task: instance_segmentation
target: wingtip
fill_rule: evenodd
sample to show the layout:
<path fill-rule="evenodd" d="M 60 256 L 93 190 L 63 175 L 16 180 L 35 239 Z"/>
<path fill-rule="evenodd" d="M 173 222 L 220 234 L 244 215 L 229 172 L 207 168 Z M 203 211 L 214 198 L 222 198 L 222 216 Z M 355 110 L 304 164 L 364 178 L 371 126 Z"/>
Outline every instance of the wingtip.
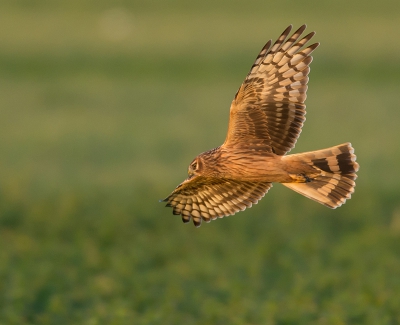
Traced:
<path fill-rule="evenodd" d="M 182 222 L 186 224 L 187 223 L 189 223 L 191 218 L 185 215 L 182 215 Z"/>
<path fill-rule="evenodd" d="M 306 24 L 302 24 L 297 30 L 296 32 L 301 32 L 302 34 L 307 27 L 307 25 Z"/>
<path fill-rule="evenodd" d="M 201 221 L 203 220 L 199 219 L 201 220 L 196 220 L 195 218 L 191 218 L 193 219 L 193 223 L 196 228 L 199 228 L 201 225 Z"/>
<path fill-rule="evenodd" d="M 290 33 L 291 29 L 292 31 L 293 26 L 291 23 L 284 31 L 282 34 Z"/>
<path fill-rule="evenodd" d="M 313 44 L 308 47 L 308 48 L 312 49 L 313 52 L 318 46 L 319 48 L 320 42 L 317 42 Z"/>

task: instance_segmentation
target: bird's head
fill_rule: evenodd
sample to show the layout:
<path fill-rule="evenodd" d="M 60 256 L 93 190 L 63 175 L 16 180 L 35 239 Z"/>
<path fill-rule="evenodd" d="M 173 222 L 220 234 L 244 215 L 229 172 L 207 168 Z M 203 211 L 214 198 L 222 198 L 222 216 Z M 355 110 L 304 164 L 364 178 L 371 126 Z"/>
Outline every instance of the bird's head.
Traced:
<path fill-rule="evenodd" d="M 189 178 L 192 178 L 194 176 L 200 175 L 202 170 L 203 164 L 202 159 L 198 156 L 191 162 L 188 168 L 188 174 Z"/>

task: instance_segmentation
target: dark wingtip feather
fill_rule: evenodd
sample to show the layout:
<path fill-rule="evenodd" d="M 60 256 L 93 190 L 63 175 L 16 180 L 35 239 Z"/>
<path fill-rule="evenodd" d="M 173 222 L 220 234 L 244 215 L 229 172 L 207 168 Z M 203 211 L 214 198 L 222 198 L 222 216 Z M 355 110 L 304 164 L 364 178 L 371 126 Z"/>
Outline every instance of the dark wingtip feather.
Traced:
<path fill-rule="evenodd" d="M 281 36 L 287 34 L 285 35 L 289 34 L 293 27 L 293 25 L 291 24 L 283 31 L 285 32 L 282 32 Z"/>
<path fill-rule="evenodd" d="M 320 42 L 317 42 L 313 44 L 308 47 L 311 48 L 313 50 L 315 50 L 320 44 Z"/>
<path fill-rule="evenodd" d="M 307 25 L 305 24 L 301 25 L 294 33 L 295 34 L 297 33 L 302 34 L 307 27 Z"/>
<path fill-rule="evenodd" d="M 307 43 L 309 39 L 310 40 L 316 33 L 314 30 L 313 32 L 311 32 L 305 36 L 304 35 L 303 39 L 307 39 Z"/>
<path fill-rule="evenodd" d="M 190 217 L 182 215 L 182 221 L 183 223 L 187 223 L 190 222 Z"/>
<path fill-rule="evenodd" d="M 196 220 L 196 218 L 191 218 L 193 219 L 193 223 L 197 229 L 198 228 L 201 226 L 201 217 L 200 220 Z"/>

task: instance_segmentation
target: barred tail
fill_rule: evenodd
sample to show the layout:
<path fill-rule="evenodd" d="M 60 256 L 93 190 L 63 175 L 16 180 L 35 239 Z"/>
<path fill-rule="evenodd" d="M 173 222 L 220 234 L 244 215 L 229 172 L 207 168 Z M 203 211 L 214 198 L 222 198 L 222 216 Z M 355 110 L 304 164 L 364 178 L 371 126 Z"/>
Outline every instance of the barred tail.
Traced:
<path fill-rule="evenodd" d="M 307 178 L 307 182 L 301 183 L 282 183 L 287 187 L 301 194 L 326 206 L 334 209 L 344 204 L 346 200 L 351 198 L 351 194 L 354 192 L 356 173 L 359 168 L 351 143 L 347 143 L 325 149 L 316 151 L 286 156 L 287 158 L 304 162 L 316 170 L 317 175 Z"/>

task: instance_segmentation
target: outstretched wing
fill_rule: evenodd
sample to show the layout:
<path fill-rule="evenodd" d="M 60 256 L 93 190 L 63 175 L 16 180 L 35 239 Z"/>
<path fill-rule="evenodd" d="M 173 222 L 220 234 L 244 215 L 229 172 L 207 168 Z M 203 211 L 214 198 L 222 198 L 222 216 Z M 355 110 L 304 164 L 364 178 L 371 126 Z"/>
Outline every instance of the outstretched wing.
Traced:
<path fill-rule="evenodd" d="M 182 216 L 182 222 L 187 223 L 192 218 L 195 226 L 200 227 L 202 220 L 209 222 L 218 218 L 235 214 L 236 212 L 245 210 L 258 202 L 267 192 L 272 185 L 271 183 L 263 182 L 245 182 L 228 179 L 214 178 L 196 176 L 186 180 L 177 187 L 164 201 L 168 202 L 166 206 L 173 208 L 173 214 Z"/>
<path fill-rule="evenodd" d="M 245 80 L 239 89 L 232 103 L 230 110 L 230 119 L 227 137 L 223 145 L 227 147 L 251 147 L 252 149 L 273 152 L 282 156 L 293 148 L 301 131 L 305 118 L 305 105 L 308 77 L 312 60 L 311 54 L 320 43 L 315 43 L 301 50 L 304 45 L 314 36 L 314 32 L 310 33 L 301 39 L 300 38 L 307 25 L 301 26 L 290 38 L 286 39 L 292 28 L 291 24 L 272 46 L 270 40 L 262 49 Z"/>

